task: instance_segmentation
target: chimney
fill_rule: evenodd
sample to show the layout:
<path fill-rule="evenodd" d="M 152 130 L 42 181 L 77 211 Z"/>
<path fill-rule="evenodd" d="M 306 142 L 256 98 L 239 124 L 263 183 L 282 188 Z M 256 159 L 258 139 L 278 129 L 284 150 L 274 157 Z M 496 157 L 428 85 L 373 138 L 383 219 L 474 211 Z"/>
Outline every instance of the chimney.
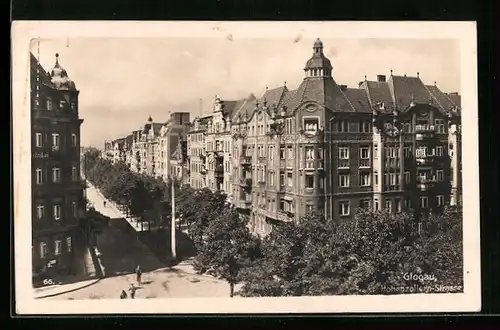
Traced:
<path fill-rule="evenodd" d="M 384 75 L 377 75 L 377 81 L 380 82 L 386 82 L 386 76 Z"/>
<path fill-rule="evenodd" d="M 343 91 L 345 91 L 347 89 L 347 85 L 339 85 L 340 89 Z"/>

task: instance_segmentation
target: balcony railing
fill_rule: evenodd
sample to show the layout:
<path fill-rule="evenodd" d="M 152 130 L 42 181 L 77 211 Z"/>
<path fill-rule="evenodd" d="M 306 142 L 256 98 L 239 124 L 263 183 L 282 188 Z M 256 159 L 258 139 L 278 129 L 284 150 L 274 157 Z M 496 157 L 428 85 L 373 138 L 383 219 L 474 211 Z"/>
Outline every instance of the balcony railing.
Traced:
<path fill-rule="evenodd" d="M 415 156 L 415 161 L 416 159 L 417 166 L 430 166 L 434 164 L 436 157 L 434 154 L 424 154 L 420 153 Z"/>
<path fill-rule="evenodd" d="M 416 125 L 415 128 L 415 133 L 434 133 L 436 130 L 434 125 Z"/>
<path fill-rule="evenodd" d="M 350 159 L 339 159 L 338 162 L 338 168 L 349 168 L 350 166 Z"/>
<path fill-rule="evenodd" d="M 293 220 L 293 213 L 287 212 L 281 210 L 273 211 L 265 209 L 259 209 L 259 213 L 260 213 L 269 218 L 285 222 L 289 222 Z"/>
<path fill-rule="evenodd" d="M 257 159 L 259 164 L 261 164 L 265 163 L 267 158 L 264 156 L 258 156 Z"/>
<path fill-rule="evenodd" d="M 323 169 L 323 160 L 319 159 L 309 159 L 305 161 L 305 169 L 308 170 Z"/>
<path fill-rule="evenodd" d="M 421 190 L 422 191 L 426 191 L 430 190 L 434 188 L 437 182 L 437 180 L 433 178 L 434 179 L 430 179 L 419 177 L 417 177 L 416 182 L 417 188 Z"/>
<path fill-rule="evenodd" d="M 367 168 L 371 167 L 371 159 L 364 159 L 364 158 L 359 160 L 359 167 Z"/>
<path fill-rule="evenodd" d="M 241 156 L 240 159 L 240 164 L 245 165 L 250 165 L 252 162 L 252 156 Z"/>

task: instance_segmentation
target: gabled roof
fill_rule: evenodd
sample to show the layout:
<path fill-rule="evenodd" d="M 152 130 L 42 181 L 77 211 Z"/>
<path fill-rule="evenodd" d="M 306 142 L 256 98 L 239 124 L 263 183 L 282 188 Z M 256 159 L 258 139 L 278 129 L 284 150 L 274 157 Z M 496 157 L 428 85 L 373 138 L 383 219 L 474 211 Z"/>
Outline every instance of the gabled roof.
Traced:
<path fill-rule="evenodd" d="M 164 124 L 162 123 L 146 123 L 141 133 L 148 134 L 151 128 L 153 128 L 153 131 L 154 135 L 158 135 L 160 131 Z"/>
<path fill-rule="evenodd" d="M 371 113 L 372 109 L 368 98 L 367 93 L 364 89 L 350 88 L 344 89 L 344 93 L 354 107 L 356 112 L 361 113 Z"/>
<path fill-rule="evenodd" d="M 372 108 L 377 106 L 377 104 L 384 103 L 384 110 L 381 112 L 392 112 L 394 108 L 394 104 L 393 100 L 392 93 L 387 82 L 370 81 L 366 81 L 360 86 L 365 90 L 367 94 L 368 100 Z"/>

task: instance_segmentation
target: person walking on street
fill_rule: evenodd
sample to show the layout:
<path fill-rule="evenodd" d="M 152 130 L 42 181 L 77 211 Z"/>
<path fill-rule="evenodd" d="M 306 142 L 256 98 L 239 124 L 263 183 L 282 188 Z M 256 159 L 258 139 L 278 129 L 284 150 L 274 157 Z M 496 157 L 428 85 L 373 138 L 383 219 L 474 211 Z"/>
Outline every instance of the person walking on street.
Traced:
<path fill-rule="evenodd" d="M 103 202 L 104 207 L 106 207 L 106 203 L 108 202 L 104 201 Z"/>
<path fill-rule="evenodd" d="M 136 277 L 138 285 L 142 284 L 141 283 L 142 269 L 141 271 L 140 265 L 137 265 L 135 272 L 136 272 Z"/>
<path fill-rule="evenodd" d="M 136 288 L 132 282 L 131 285 L 129 289 L 130 293 L 131 300 L 132 299 L 136 298 L 135 297 L 135 295 L 137 288 L 137 286 Z"/>
<path fill-rule="evenodd" d="M 120 297 L 120 299 L 126 299 L 127 298 L 127 294 L 125 290 L 122 290 Z"/>

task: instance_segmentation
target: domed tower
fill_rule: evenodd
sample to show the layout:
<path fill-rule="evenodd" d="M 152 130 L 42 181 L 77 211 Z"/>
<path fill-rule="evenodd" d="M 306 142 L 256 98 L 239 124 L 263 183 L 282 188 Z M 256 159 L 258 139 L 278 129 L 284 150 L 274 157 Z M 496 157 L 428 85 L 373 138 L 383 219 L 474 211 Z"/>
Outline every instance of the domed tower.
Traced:
<path fill-rule="evenodd" d="M 323 52 L 323 45 L 322 41 L 318 38 L 313 45 L 313 54 L 311 58 L 307 61 L 304 70 L 306 77 L 331 77 L 332 71 L 332 66 L 330 60 L 326 58 Z"/>
<path fill-rule="evenodd" d="M 76 87 L 74 82 L 69 78 L 66 70 L 60 65 L 58 60 L 59 56 L 58 52 L 54 55 L 56 56 L 56 61 L 55 65 L 51 71 L 50 75 L 51 77 L 51 81 L 57 90 L 76 90 Z"/>

